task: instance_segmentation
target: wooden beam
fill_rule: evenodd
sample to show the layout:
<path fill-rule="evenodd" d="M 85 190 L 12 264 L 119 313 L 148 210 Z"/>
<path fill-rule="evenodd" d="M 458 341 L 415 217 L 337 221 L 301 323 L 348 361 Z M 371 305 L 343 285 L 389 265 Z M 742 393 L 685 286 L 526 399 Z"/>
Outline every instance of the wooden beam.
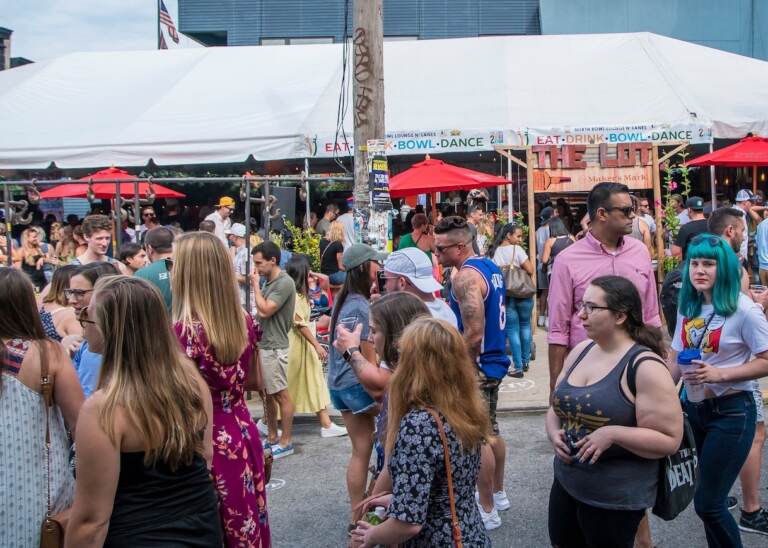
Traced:
<path fill-rule="evenodd" d="M 656 231 L 657 264 L 658 280 L 659 285 L 663 280 L 664 275 L 663 264 L 664 256 L 663 235 L 664 231 L 661 212 L 662 212 L 662 202 L 659 167 L 663 161 L 658 157 L 658 145 L 652 145 L 652 163 L 653 167 L 652 180 L 654 200 L 655 203 Z"/>
<path fill-rule="evenodd" d="M 682 143 L 677 146 L 674 149 L 658 159 L 660 165 L 665 162 L 665 161 L 684 149 L 688 146 L 688 143 Z M 657 156 L 658 154 L 658 145 L 654 145 L 657 147 Z"/>
<path fill-rule="evenodd" d="M 523 169 L 527 169 L 527 164 L 509 152 L 509 150 L 498 147 L 495 149 L 498 153 L 521 166 Z"/>

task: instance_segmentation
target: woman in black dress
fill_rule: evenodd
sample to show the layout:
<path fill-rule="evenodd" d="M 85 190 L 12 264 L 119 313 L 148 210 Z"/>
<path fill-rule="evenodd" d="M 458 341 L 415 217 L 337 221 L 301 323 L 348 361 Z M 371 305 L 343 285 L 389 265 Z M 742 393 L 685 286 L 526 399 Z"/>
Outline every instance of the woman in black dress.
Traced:
<path fill-rule="evenodd" d="M 98 281 L 88 307 L 87 319 L 83 319 L 84 335 L 92 350 L 104 356 L 98 388 L 83 406 L 79 417 L 76 440 L 77 452 L 77 471 L 75 500 L 67 531 L 65 547 L 79 548 L 95 546 L 115 547 L 213 547 L 222 545 L 221 528 L 216 496 L 209 471 L 212 454 L 212 405 L 210 391 L 193 364 L 185 358 L 171 329 L 165 306 L 159 292 L 145 280 L 124 276 L 108 276 Z"/>

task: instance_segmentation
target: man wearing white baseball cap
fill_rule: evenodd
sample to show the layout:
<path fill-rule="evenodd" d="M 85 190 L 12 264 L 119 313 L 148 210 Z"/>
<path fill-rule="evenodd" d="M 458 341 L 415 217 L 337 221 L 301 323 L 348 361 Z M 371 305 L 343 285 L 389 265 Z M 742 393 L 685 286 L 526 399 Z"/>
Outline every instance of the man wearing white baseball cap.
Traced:
<path fill-rule="evenodd" d="M 435 297 L 434 293 L 443 289 L 442 285 L 435 279 L 432 273 L 432 263 L 424 252 L 417 248 L 413 247 L 392 252 L 385 260 L 383 276 L 385 281 L 384 292 L 404 291 L 413 294 L 421 299 L 426 305 L 433 317 L 444 320 L 458 328 L 457 319 L 450 307 L 441 299 Z"/>
<path fill-rule="evenodd" d="M 246 286 L 249 282 L 249 273 L 246 269 L 246 264 L 248 256 L 247 250 L 245 245 L 246 227 L 240 223 L 233 223 L 229 229 L 225 229 L 225 236 L 232 236 L 234 251 L 235 251 L 234 260 L 234 267 L 240 295 L 241 305 L 245 306 Z M 246 310 L 250 310 L 249 306 Z"/>
<path fill-rule="evenodd" d="M 737 209 L 741 209 L 744 213 L 743 220 L 745 227 L 745 236 L 742 242 L 739 254 L 740 258 L 743 262 L 747 260 L 748 256 L 749 226 L 749 218 L 753 219 L 758 224 L 762 219 L 759 213 L 766 209 L 755 205 L 755 197 L 749 189 L 742 189 L 737 192 L 735 199 L 735 204 Z"/>

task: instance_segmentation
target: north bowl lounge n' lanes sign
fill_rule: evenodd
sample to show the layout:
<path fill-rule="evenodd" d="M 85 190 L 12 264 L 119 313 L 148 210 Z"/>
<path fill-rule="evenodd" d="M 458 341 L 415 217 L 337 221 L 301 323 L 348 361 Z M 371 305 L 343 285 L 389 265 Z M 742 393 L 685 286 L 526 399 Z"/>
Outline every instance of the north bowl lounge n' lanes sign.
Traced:
<path fill-rule="evenodd" d="M 386 139 L 386 155 L 493 151 L 496 146 L 575 145 L 587 145 L 635 143 L 654 143 L 659 144 L 672 141 L 686 141 L 692 144 L 713 142 L 711 128 L 692 124 L 671 126 L 641 125 L 615 127 L 603 126 L 558 129 L 490 130 L 462 130 L 456 129 L 425 131 L 409 131 L 387 132 Z M 308 136 L 305 141 L 306 150 L 298 154 L 309 157 L 328 158 L 336 156 L 348 156 L 353 155 L 352 132 L 348 132 L 346 143 L 339 134 L 338 142 L 333 134 Z"/>

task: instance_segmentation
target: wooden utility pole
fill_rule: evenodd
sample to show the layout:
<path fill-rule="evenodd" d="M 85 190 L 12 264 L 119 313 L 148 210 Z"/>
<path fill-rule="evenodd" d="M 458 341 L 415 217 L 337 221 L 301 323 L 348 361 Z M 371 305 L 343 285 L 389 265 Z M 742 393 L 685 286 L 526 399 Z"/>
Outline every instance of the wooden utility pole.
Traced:
<path fill-rule="evenodd" d="M 354 56 L 353 80 L 354 110 L 354 193 L 355 207 L 361 211 L 369 208 L 369 176 L 366 157 L 368 139 L 385 139 L 384 112 L 383 22 L 382 0 L 354 0 L 352 45 Z"/>

